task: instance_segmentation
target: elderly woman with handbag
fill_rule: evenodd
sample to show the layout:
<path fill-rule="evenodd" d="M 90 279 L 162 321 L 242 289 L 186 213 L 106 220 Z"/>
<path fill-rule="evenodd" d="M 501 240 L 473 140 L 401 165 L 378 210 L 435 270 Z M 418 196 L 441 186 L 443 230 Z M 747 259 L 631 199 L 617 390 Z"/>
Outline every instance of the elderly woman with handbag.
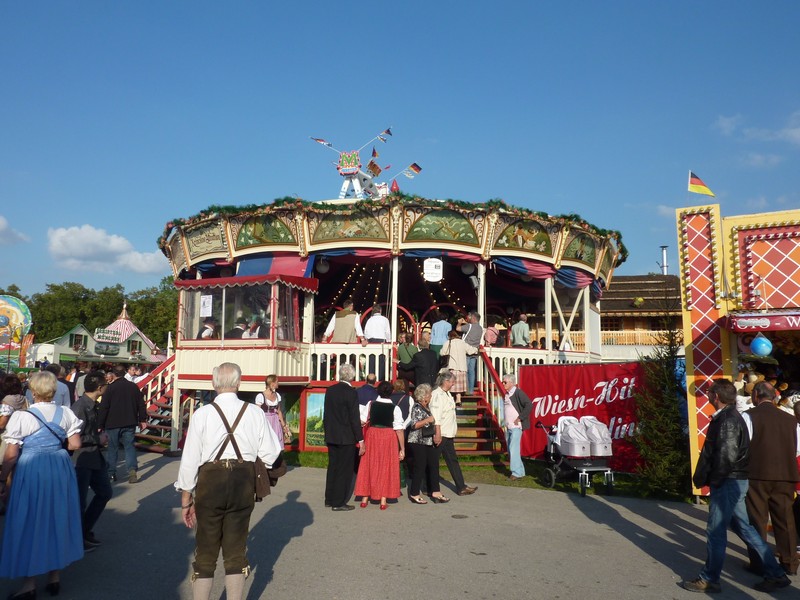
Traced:
<path fill-rule="evenodd" d="M 421 485 L 423 474 L 426 478 L 427 490 L 432 502 L 437 503 L 445 503 L 450 501 L 441 494 L 439 484 L 439 450 L 434 444 L 433 440 L 435 432 L 435 420 L 429 409 L 432 392 L 431 386 L 427 384 L 420 384 L 414 391 L 415 402 L 411 409 L 408 439 L 408 448 L 411 455 L 413 464 L 411 484 L 409 488 L 409 500 L 416 504 L 428 504 L 421 496 Z"/>
<path fill-rule="evenodd" d="M 0 577 L 12 578 L 25 577 L 22 588 L 9 598 L 18 600 L 36 598 L 36 575 L 48 573 L 47 591 L 52 595 L 58 594 L 60 587 L 59 570 L 83 557 L 84 551 L 78 488 L 75 471 L 67 451 L 81 448 L 80 431 L 82 423 L 69 408 L 55 405 L 52 401 L 57 389 L 57 380 L 52 373 L 44 371 L 32 375 L 29 385 L 35 404 L 25 411 L 14 412 L 8 422 L 4 436 L 7 446 L 0 475 L 0 495 L 6 496 L 5 481 L 13 470 L 14 480 L 8 504 L 9 517 L 5 523 L 0 558 Z"/>

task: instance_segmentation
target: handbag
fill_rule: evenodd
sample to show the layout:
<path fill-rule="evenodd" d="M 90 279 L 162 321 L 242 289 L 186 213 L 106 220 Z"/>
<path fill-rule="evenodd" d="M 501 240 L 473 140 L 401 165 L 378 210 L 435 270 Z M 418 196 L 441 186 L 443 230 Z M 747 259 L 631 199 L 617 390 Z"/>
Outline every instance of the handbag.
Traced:
<path fill-rule="evenodd" d="M 424 425 L 420 430 L 423 438 L 430 438 L 434 436 L 435 432 L 435 425 L 431 423 Z"/>

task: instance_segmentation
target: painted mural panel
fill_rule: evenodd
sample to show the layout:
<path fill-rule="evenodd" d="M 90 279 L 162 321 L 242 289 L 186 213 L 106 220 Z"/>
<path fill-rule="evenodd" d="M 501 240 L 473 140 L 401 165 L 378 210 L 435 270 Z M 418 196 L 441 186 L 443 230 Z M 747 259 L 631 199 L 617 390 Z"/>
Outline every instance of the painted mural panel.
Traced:
<path fill-rule="evenodd" d="M 213 221 L 199 226 L 185 232 L 187 245 L 190 257 L 193 258 L 207 254 L 221 252 L 225 252 L 227 247 L 223 231 L 218 220 Z"/>
<path fill-rule="evenodd" d="M 286 225 L 276 215 L 257 215 L 247 219 L 242 223 L 237 235 L 235 244 L 237 249 L 265 244 L 272 245 L 295 245 L 298 241 Z"/>
<path fill-rule="evenodd" d="M 498 249 L 514 249 L 525 250 L 544 255 L 552 256 L 553 252 L 553 246 L 551 236 L 538 222 L 531 220 L 521 220 L 509 226 L 501 233 L 496 242 L 494 247 Z"/>
<path fill-rule="evenodd" d="M 313 244 L 354 239 L 381 241 L 388 241 L 388 234 L 382 225 L 370 214 L 364 211 L 356 211 L 348 214 L 336 213 L 326 215 L 314 232 L 312 239 Z"/>
<path fill-rule="evenodd" d="M 451 242 L 475 246 L 479 246 L 479 240 L 474 228 L 468 219 L 460 213 L 450 210 L 440 210 L 428 213 L 420 218 L 410 229 L 406 237 L 405 242 Z"/>
<path fill-rule="evenodd" d="M 562 260 L 568 260 L 580 262 L 594 269 L 596 259 L 596 247 L 595 240 L 587 234 L 583 233 L 571 233 L 569 240 L 562 256 Z"/>

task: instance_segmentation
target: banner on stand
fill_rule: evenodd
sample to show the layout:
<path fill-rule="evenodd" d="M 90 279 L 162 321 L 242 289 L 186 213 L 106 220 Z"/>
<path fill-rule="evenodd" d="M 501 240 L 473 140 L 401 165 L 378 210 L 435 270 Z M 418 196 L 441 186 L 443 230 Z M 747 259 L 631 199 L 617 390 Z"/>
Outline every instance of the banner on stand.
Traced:
<path fill-rule="evenodd" d="M 624 472 L 633 472 L 639 459 L 638 453 L 630 441 L 637 429 L 634 394 L 637 386 L 643 383 L 643 372 L 639 363 L 608 363 L 598 364 L 519 366 L 519 386 L 530 398 L 533 404 L 530 429 L 524 432 L 521 441 L 521 452 L 524 457 L 542 458 L 547 446 L 547 433 L 536 425 L 538 421 L 547 426 L 556 425 L 561 416 L 593 416 L 607 425 L 611 434 L 613 454 L 609 463 L 612 469 Z"/>

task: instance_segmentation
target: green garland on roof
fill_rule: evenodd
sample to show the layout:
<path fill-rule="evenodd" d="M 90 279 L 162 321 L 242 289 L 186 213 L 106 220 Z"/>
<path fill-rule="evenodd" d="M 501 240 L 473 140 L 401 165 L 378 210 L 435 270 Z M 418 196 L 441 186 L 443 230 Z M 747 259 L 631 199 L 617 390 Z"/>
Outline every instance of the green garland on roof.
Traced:
<path fill-rule="evenodd" d="M 157 240 L 158 246 L 164 250 L 168 238 L 175 228 L 190 226 L 209 219 L 239 215 L 255 215 L 268 212 L 275 209 L 311 209 L 317 211 L 346 214 L 362 210 L 368 210 L 395 204 L 412 206 L 417 205 L 443 207 L 453 210 L 473 211 L 483 209 L 488 211 L 497 210 L 514 217 L 552 221 L 566 226 L 582 228 L 592 235 L 613 240 L 619 251 L 616 267 L 627 261 L 628 251 L 622 241 L 622 236 L 619 231 L 599 228 L 589 223 L 579 215 L 573 213 L 553 216 L 545 212 L 531 210 L 511 205 L 500 199 L 492 199 L 482 203 L 468 202 L 454 199 L 432 200 L 396 192 L 384 198 L 378 199 L 367 198 L 354 201 L 350 204 L 333 204 L 325 202 L 310 202 L 297 197 L 284 197 L 275 199 L 271 204 L 225 205 L 211 205 L 205 210 L 187 219 L 175 218 L 167 223 L 162 234 Z"/>

